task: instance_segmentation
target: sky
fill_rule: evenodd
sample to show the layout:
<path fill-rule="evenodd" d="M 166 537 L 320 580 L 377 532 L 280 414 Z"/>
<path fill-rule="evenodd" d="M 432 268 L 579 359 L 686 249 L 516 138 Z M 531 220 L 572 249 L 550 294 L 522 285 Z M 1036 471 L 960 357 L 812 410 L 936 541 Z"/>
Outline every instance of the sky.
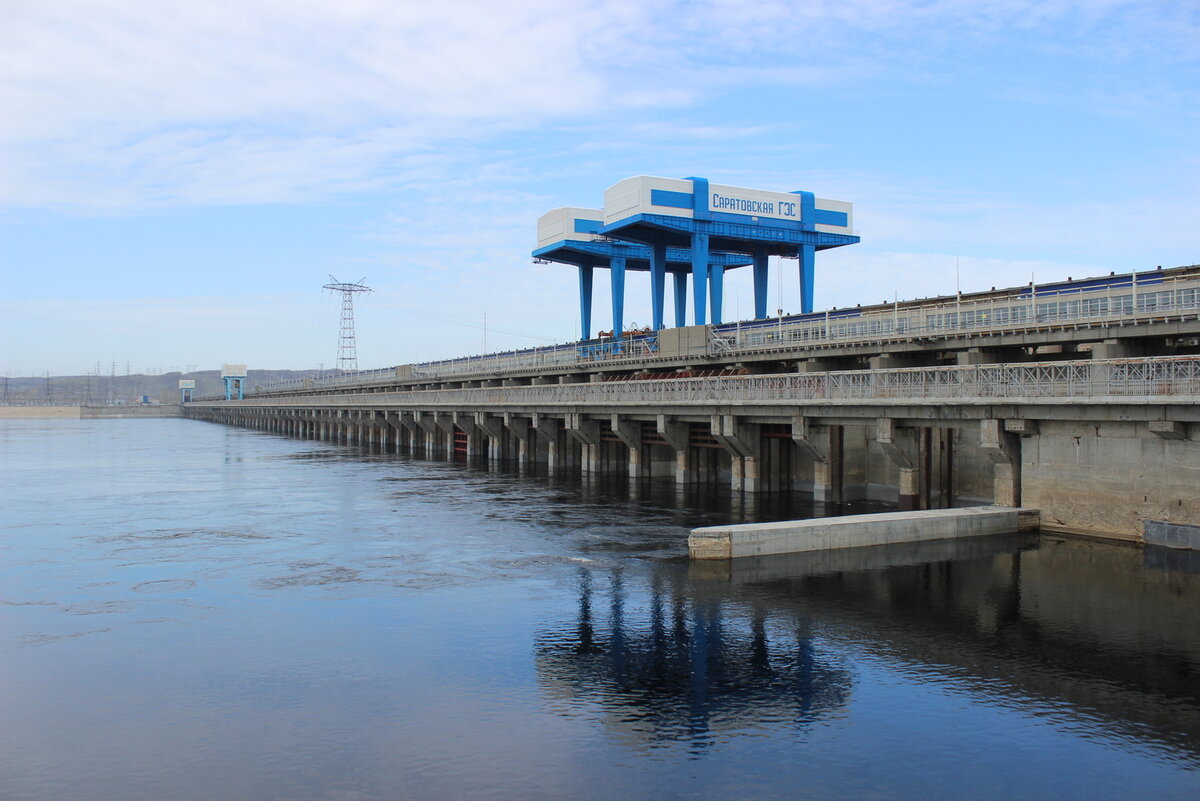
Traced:
<path fill-rule="evenodd" d="M 0 371 L 11 376 L 103 372 L 215 369 L 226 361 L 273 369 L 332 368 L 337 356 L 340 301 L 323 283 L 364 279 L 374 293 L 356 297 L 358 361 L 362 369 L 575 340 L 580 332 L 575 268 L 531 263 L 538 216 L 558 206 L 600 207 L 604 189 L 630 175 L 705 176 L 713 182 L 851 200 L 860 244 L 817 254 L 815 305 L 819 309 L 1200 262 L 1200 2 L 1013 0 L 626 1 L 200 0 L 184 4 L 136 0 L 0 0 Z M 771 261 L 769 309 L 800 310 L 795 261 Z M 748 269 L 726 276 L 726 320 L 753 315 Z M 649 322 L 648 278 L 641 272 L 627 279 L 626 323 Z M 608 326 L 606 275 L 597 279 L 594 328 Z"/>

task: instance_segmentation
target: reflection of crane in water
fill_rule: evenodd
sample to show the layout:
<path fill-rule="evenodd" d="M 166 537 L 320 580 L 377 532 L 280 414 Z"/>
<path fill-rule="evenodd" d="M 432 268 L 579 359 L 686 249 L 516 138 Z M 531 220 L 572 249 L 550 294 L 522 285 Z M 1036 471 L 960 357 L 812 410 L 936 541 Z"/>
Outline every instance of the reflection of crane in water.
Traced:
<path fill-rule="evenodd" d="M 683 741 L 700 748 L 711 744 L 715 732 L 782 723 L 801 726 L 828 715 L 845 704 L 852 681 L 848 669 L 827 665 L 813 647 L 811 634 L 804 623 L 788 626 L 768 621 L 762 609 L 741 614 L 713 599 L 686 599 L 683 587 L 665 588 L 661 572 L 652 577 L 645 619 L 630 621 L 622 572 L 614 571 L 609 578 L 607 615 L 599 620 L 594 611 L 593 573 L 585 568 L 579 575 L 579 616 L 576 624 L 546 631 L 536 642 L 537 669 L 544 688 L 554 696 L 574 704 L 600 704 L 611 724 L 641 742 Z"/>

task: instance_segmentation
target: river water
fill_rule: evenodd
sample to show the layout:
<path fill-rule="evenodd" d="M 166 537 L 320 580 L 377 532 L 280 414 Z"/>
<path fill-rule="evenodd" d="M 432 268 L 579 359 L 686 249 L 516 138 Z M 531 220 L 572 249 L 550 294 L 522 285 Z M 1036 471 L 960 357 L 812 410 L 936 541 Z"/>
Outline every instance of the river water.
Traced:
<path fill-rule="evenodd" d="M 624 481 L 581 483 L 380 454 L 193 421 L 163 420 L 0 422 L 0 797 L 9 801 L 252 799 L 1189 799 L 1200 798 L 1200 556 L 1057 537 L 1007 537 L 837 554 L 689 565 L 685 541 L 688 527 L 737 519 L 806 514 L 803 504 L 748 507 L 720 491 L 645 487 L 632 494 Z"/>

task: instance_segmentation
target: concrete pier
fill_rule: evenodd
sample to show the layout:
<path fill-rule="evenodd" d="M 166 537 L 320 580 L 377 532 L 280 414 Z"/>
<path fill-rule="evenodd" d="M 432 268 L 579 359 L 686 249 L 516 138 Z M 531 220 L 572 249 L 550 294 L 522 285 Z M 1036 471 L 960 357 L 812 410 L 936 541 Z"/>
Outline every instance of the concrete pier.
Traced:
<path fill-rule="evenodd" d="M 909 511 L 802 520 L 694 528 L 689 537 L 689 554 L 692 559 L 724 559 L 906 543 L 1003 534 L 1037 529 L 1039 514 L 1033 509 L 982 506 L 965 508 Z"/>

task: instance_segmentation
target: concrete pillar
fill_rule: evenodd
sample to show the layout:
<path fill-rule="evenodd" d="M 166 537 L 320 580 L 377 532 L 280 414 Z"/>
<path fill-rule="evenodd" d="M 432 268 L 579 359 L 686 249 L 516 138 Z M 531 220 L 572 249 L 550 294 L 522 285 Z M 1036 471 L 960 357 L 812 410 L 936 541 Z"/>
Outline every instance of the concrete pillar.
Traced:
<path fill-rule="evenodd" d="M 732 479 L 731 488 L 735 491 L 754 492 L 765 491 L 768 486 L 762 481 L 761 444 L 758 426 L 741 421 L 734 415 L 713 415 L 710 419 L 710 429 L 713 436 L 731 456 Z"/>
<path fill-rule="evenodd" d="M 1131 341 L 1116 339 L 1108 339 L 1092 346 L 1091 355 L 1092 359 L 1106 359 L 1133 358 L 1141 355 L 1141 349 Z"/>
<path fill-rule="evenodd" d="M 601 469 L 601 449 L 599 443 L 591 445 L 581 445 L 581 472 L 585 475 L 593 475 L 599 473 Z"/>
<path fill-rule="evenodd" d="M 421 430 L 410 413 L 402 411 L 395 413 L 395 420 L 399 427 L 397 433 L 399 437 L 397 451 L 413 455 L 419 443 L 418 438 Z"/>
<path fill-rule="evenodd" d="M 407 429 L 403 423 L 401 418 L 401 414 L 396 412 L 387 411 L 382 413 L 382 420 L 387 429 L 387 438 L 391 445 L 391 452 L 399 453 L 404 449 L 407 438 Z M 387 450 L 386 443 L 385 450 Z"/>
<path fill-rule="evenodd" d="M 530 423 L 527 419 L 515 416 L 506 412 L 503 416 L 503 424 L 517 441 L 517 460 L 519 469 L 523 470 L 528 468 L 530 456 Z"/>
<path fill-rule="evenodd" d="M 614 433 L 626 446 L 628 450 L 628 478 L 635 480 L 640 479 L 643 475 L 642 444 L 642 423 L 623 418 L 618 414 L 613 414 L 611 420 L 611 427 Z"/>
<path fill-rule="evenodd" d="M 436 419 L 436 415 L 419 411 L 413 411 L 413 421 L 424 435 L 420 437 L 422 443 L 421 454 L 425 459 L 431 459 L 435 457 L 440 429 Z"/>
<path fill-rule="evenodd" d="M 840 502 L 843 498 L 843 427 L 814 425 L 808 418 L 796 414 L 792 422 L 792 438 L 799 449 L 813 460 L 813 495 L 816 502 Z"/>
<path fill-rule="evenodd" d="M 998 362 L 999 360 L 995 351 L 978 348 L 971 348 L 967 350 L 955 352 L 957 366 L 967 366 L 983 364 L 992 364 Z"/>
<path fill-rule="evenodd" d="M 445 445 L 444 454 L 447 459 L 453 460 L 455 455 L 456 435 L 456 428 L 453 417 L 449 414 L 443 413 L 437 413 L 435 416 L 438 426 L 445 438 Z"/>
<path fill-rule="evenodd" d="M 914 430 L 897 426 L 896 421 L 890 418 L 880 418 L 877 422 L 877 441 L 899 470 L 899 509 L 904 510 L 912 510 L 918 506 L 920 480 L 916 438 Z"/>
<path fill-rule="evenodd" d="M 597 421 L 587 419 L 582 413 L 567 413 L 565 425 L 569 434 L 581 444 L 582 456 L 581 470 L 585 475 L 599 472 L 600 467 L 599 450 L 600 441 L 599 434 L 599 425 Z"/>
<path fill-rule="evenodd" d="M 474 414 L 462 412 L 453 412 L 451 416 L 454 427 L 466 436 L 466 457 L 469 462 L 481 455 L 483 436 L 476 426 Z"/>
<path fill-rule="evenodd" d="M 677 487 L 695 481 L 691 468 L 690 461 L 689 433 L 687 424 L 672 420 L 666 415 L 658 415 L 656 421 L 656 430 L 676 453 L 675 468 L 675 479 Z"/>
<path fill-rule="evenodd" d="M 993 501 L 996 505 L 1017 507 L 1021 506 L 1021 440 L 1019 435 L 1006 432 L 1002 420 L 981 420 L 980 427 L 980 444 L 985 453 L 990 457 L 994 465 L 993 480 Z"/>
<path fill-rule="evenodd" d="M 552 475 L 561 468 L 561 456 L 559 446 L 559 436 L 561 429 L 562 421 L 536 412 L 532 418 L 532 426 L 540 438 L 544 439 L 547 444 L 547 474 Z"/>
<path fill-rule="evenodd" d="M 870 370 L 891 369 L 897 369 L 910 367 L 914 366 L 912 359 L 900 354 L 879 354 L 868 359 L 868 365 Z"/>
<path fill-rule="evenodd" d="M 689 467 L 689 449 L 676 450 L 676 456 L 675 481 L 677 486 L 682 486 L 689 483 L 694 483 L 694 477 Z"/>
<path fill-rule="evenodd" d="M 475 427 L 482 437 L 486 437 L 488 448 L 488 463 L 494 465 L 499 464 L 504 456 L 502 451 L 503 443 L 504 425 L 502 419 L 480 412 L 475 414 Z"/>

